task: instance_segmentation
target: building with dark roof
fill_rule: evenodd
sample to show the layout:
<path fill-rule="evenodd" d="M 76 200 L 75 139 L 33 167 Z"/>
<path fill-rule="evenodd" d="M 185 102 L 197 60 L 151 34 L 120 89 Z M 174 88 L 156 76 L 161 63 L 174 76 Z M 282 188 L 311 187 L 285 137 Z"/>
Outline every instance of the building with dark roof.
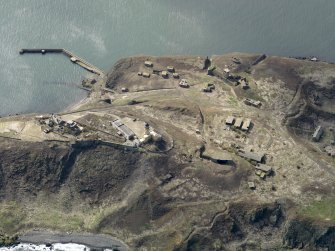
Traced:
<path fill-rule="evenodd" d="M 206 149 L 205 152 L 202 153 L 201 157 L 205 159 L 211 160 L 213 162 L 220 164 L 228 164 L 232 162 L 233 160 L 230 154 L 231 153 L 229 153 L 225 151 L 214 149 Z"/>
<path fill-rule="evenodd" d="M 113 126 L 117 128 L 121 126 L 122 124 L 123 126 L 123 122 L 121 120 L 117 119 L 118 120 L 115 120 L 112 122 Z"/>
<path fill-rule="evenodd" d="M 133 139 L 135 135 L 133 131 L 125 125 L 123 125 L 125 124 L 121 125 L 118 129 L 122 132 L 126 139 L 129 139 L 127 140 Z"/>
<path fill-rule="evenodd" d="M 125 125 L 123 123 L 121 120 L 117 119 L 112 122 L 112 125 L 122 133 L 126 139 L 130 140 L 134 138 L 135 137 L 135 133 L 129 128 Z"/>

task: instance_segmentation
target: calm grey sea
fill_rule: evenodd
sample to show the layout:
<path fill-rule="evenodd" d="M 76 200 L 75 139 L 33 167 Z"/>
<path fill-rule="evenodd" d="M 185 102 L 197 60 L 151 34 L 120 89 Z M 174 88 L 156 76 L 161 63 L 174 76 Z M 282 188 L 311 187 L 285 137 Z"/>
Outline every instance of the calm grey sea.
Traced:
<path fill-rule="evenodd" d="M 52 112 L 61 110 L 84 97 L 86 93 L 75 86 L 88 74 L 61 55 L 28 55 L 20 56 L 18 52 L 20 48 L 65 48 L 74 52 L 101 68 L 107 70 L 121 57 L 139 54 L 161 55 L 178 54 L 212 55 L 235 51 L 263 53 L 287 56 L 296 55 L 305 56 L 314 55 L 329 61 L 335 61 L 335 11 L 335 0 L 329 0 L 122 0 L 0 0 L 0 96 L 1 104 L 0 115 L 31 112 Z"/>

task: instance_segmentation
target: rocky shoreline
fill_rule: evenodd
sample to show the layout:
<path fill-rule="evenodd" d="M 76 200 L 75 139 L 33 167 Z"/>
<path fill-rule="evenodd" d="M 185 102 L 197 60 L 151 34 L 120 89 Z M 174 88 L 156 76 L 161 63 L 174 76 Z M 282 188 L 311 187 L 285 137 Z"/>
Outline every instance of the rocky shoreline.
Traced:
<path fill-rule="evenodd" d="M 129 247 L 122 241 L 108 235 L 101 234 L 81 233 L 58 233 L 43 231 L 33 231 L 26 233 L 18 238 L 18 242 L 23 243 L 30 243 L 38 245 L 42 244 L 46 244 L 48 246 L 55 243 L 64 243 L 62 244 L 71 243 L 80 244 L 85 246 L 93 250 L 101 250 L 101 251 L 109 249 L 114 250 L 124 251 L 129 250 Z"/>

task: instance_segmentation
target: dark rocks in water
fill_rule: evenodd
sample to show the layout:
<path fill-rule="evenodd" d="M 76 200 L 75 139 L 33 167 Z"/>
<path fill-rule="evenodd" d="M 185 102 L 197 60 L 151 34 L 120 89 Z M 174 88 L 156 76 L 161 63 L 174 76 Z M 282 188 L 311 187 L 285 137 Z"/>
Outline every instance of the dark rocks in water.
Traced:
<path fill-rule="evenodd" d="M 7 246 L 11 246 L 17 244 L 18 244 L 18 236 L 16 235 L 10 236 L 5 234 L 1 234 L 0 232 L 0 247 Z"/>

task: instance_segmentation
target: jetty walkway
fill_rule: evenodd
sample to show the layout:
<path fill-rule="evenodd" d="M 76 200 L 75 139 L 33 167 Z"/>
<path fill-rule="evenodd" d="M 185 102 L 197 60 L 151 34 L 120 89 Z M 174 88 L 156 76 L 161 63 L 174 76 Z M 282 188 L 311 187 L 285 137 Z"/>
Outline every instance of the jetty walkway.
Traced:
<path fill-rule="evenodd" d="M 21 55 L 27 53 L 39 53 L 43 54 L 50 53 L 61 53 L 68 57 L 71 61 L 72 62 L 77 64 L 88 71 L 96 74 L 101 76 L 101 77 L 105 76 L 105 74 L 102 70 L 95 66 L 89 63 L 85 60 L 79 57 L 73 53 L 65 49 L 21 49 L 19 52 Z"/>

